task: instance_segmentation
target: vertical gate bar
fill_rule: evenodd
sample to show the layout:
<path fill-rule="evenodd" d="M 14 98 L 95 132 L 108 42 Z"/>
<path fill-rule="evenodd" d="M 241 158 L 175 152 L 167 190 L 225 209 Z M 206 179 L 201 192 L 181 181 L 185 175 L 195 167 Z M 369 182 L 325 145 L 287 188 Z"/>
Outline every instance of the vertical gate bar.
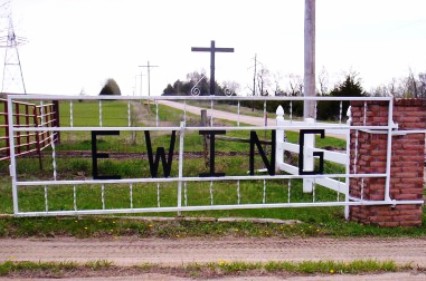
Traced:
<path fill-rule="evenodd" d="M 352 123 L 352 116 L 351 107 L 349 107 L 346 114 L 347 114 L 348 119 L 347 120 L 347 125 L 349 128 L 346 132 L 346 158 L 347 156 L 345 167 L 346 178 L 345 179 L 346 186 L 344 196 L 346 197 L 344 198 L 345 202 L 349 202 L 349 197 L 350 181 L 349 174 L 351 173 L 350 168 L 350 163 L 351 147 L 350 149 L 351 143 L 351 131 L 350 127 Z M 344 216 L 346 220 L 349 220 L 349 205 L 345 205 L 344 210 Z"/>
<path fill-rule="evenodd" d="M 237 203 L 239 206 L 241 201 L 240 186 L 240 180 L 237 180 Z"/>
<path fill-rule="evenodd" d="M 73 201 L 74 211 L 77 211 L 77 202 L 76 189 L 76 185 L 73 185 Z"/>
<path fill-rule="evenodd" d="M 16 162 L 14 132 L 13 103 L 11 96 L 7 96 L 7 105 L 8 123 L 9 145 L 10 164 L 9 169 L 10 174 L 11 178 L 12 188 L 13 210 L 15 216 L 19 211 L 18 193 L 17 186 L 16 181 L 17 183 Z"/>
<path fill-rule="evenodd" d="M 239 128 L 240 124 L 240 100 L 238 100 L 237 111 L 237 125 Z"/>
<path fill-rule="evenodd" d="M 287 187 L 288 185 L 288 189 L 287 202 L 290 203 L 291 201 L 291 193 L 292 181 L 290 178 L 288 181 Z"/>
<path fill-rule="evenodd" d="M 188 206 L 188 202 L 187 189 L 187 182 L 185 182 L 184 185 L 184 205 L 187 206 Z"/>
<path fill-rule="evenodd" d="M 210 205 L 214 205 L 213 192 L 214 192 L 213 189 L 213 181 L 210 181 L 209 191 L 210 195 Z"/>
<path fill-rule="evenodd" d="M 69 115 L 70 113 L 70 127 L 74 127 L 74 119 L 73 114 L 74 116 L 73 102 L 74 101 L 70 100 L 69 108 L 70 110 Z"/>
<path fill-rule="evenodd" d="M 102 104 L 102 100 L 99 100 L 98 104 L 99 112 L 99 127 L 102 127 L 103 125 L 103 119 Z"/>
<path fill-rule="evenodd" d="M 131 107 L 130 100 L 128 100 L 127 107 L 127 119 L 128 127 L 131 127 L 132 125 L 131 111 Z"/>
<path fill-rule="evenodd" d="M 362 178 L 361 181 L 361 193 L 360 198 L 362 202 L 364 198 L 364 178 Z"/>
<path fill-rule="evenodd" d="M 36 149 L 39 161 L 39 167 L 41 171 L 43 168 L 43 164 L 42 160 L 41 151 L 42 142 L 41 140 L 42 132 L 38 131 L 35 132 L 36 145 Z M 34 105 L 33 108 L 34 125 L 37 129 L 38 128 L 40 127 L 39 116 L 37 106 Z"/>
<path fill-rule="evenodd" d="M 184 150 L 184 139 L 186 122 L 181 120 L 180 124 L 180 128 L 179 153 L 179 162 L 178 169 L 179 169 L 178 173 L 179 179 L 178 184 L 177 205 L 178 209 L 179 209 L 181 208 L 182 204 L 182 190 L 183 170 Z M 177 214 L 180 216 L 181 212 L 180 213 L 180 209 Z"/>
<path fill-rule="evenodd" d="M 56 147 L 54 139 L 54 133 L 50 134 L 50 138 L 52 153 L 52 161 L 53 177 L 56 182 L 57 179 L 57 171 L 56 154 Z"/>
<path fill-rule="evenodd" d="M 293 101 L 290 101 L 290 124 L 293 120 Z"/>
<path fill-rule="evenodd" d="M 101 186 L 101 197 L 102 205 L 102 209 L 105 210 L 105 199 L 104 194 L 105 196 L 104 192 L 105 194 L 105 187 L 103 183 Z"/>
<path fill-rule="evenodd" d="M 388 129 L 387 142 L 387 150 L 386 169 L 386 173 L 385 192 L 385 196 L 384 194 L 385 201 L 389 202 L 391 201 L 390 194 L 390 181 L 391 167 L 392 145 L 392 131 L 394 123 L 393 120 L 393 99 L 390 99 L 388 107 L 389 107 L 388 112 L 388 125 L 387 131 Z"/>
<path fill-rule="evenodd" d="M 312 186 L 312 193 L 313 197 L 312 198 L 312 202 L 315 203 L 316 201 L 316 187 L 315 178 L 314 178 Z"/>
<path fill-rule="evenodd" d="M 157 128 L 159 125 L 159 107 L 158 100 L 155 100 L 156 113 L 156 117 L 155 122 Z"/>
<path fill-rule="evenodd" d="M 264 205 L 266 202 L 266 181 L 264 178 L 263 183 L 263 199 L 262 201 Z"/>
<path fill-rule="evenodd" d="M 130 208 L 133 209 L 133 184 L 129 184 L 130 200 Z"/>
<path fill-rule="evenodd" d="M 343 104 L 342 105 L 343 101 L 340 101 L 339 112 L 339 124 L 343 123 L 342 122 L 342 114 L 343 106 L 342 108 Z"/>
<path fill-rule="evenodd" d="M 187 119 L 187 111 L 186 104 L 186 100 L 184 100 L 184 114 L 183 121 L 185 121 L 186 123 Z"/>
<path fill-rule="evenodd" d="M 213 111 L 214 109 L 214 100 L 211 100 L 210 103 L 211 110 L 210 117 L 210 126 L 213 127 L 214 125 Z"/>
<path fill-rule="evenodd" d="M 45 211 L 47 214 L 48 210 L 48 189 L 46 184 L 44 187 L 44 191 L 45 207 Z"/>
<path fill-rule="evenodd" d="M 267 126 L 267 117 L 266 104 L 266 100 L 264 100 L 263 109 L 263 115 L 265 127 Z M 266 130 L 265 131 L 266 133 Z"/>
<path fill-rule="evenodd" d="M 161 206 L 161 196 L 160 191 L 161 193 L 160 188 L 160 183 L 157 183 L 156 186 L 157 202 L 157 207 L 160 208 Z"/>

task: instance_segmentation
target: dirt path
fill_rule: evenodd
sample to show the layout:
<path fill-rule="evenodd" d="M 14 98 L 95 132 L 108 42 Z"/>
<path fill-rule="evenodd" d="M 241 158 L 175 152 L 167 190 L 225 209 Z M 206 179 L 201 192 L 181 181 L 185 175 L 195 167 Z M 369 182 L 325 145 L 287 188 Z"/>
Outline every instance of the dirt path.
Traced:
<path fill-rule="evenodd" d="M 304 261 L 308 260 L 317 261 L 321 260 L 350 261 L 360 259 L 372 259 L 381 261 L 393 260 L 399 264 L 411 263 L 426 268 L 426 239 L 400 238 L 346 238 L 342 239 L 322 238 L 261 239 L 253 238 L 236 238 L 228 237 L 213 239 L 204 239 L 198 238 L 171 240 L 153 238 L 143 239 L 132 237 L 108 239 L 86 239 L 64 238 L 40 239 L 36 238 L 18 239 L 0 239 L 0 262 L 9 260 L 16 261 L 74 261 L 83 263 L 88 261 L 105 260 L 111 261 L 115 264 L 125 266 L 146 263 L 151 263 L 175 266 L 196 262 L 200 263 L 226 261 L 264 262 L 271 261 Z M 385 274 L 386 279 L 378 279 L 376 274 L 373 280 L 426 280 L 426 275 L 420 274 L 421 279 L 415 279 L 419 276 L 411 273 L 399 273 L 397 274 Z M 113 277 L 101 280 L 171 280 L 169 276 L 161 274 L 144 274 L 132 278 L 119 279 Z M 281 280 L 276 277 L 268 277 L 251 279 L 247 277 L 237 279 L 228 277 L 220 280 L 262 280 L 266 281 Z M 324 279 L 320 276 L 315 276 L 316 279 L 299 279 L 293 276 L 290 280 L 332 280 L 329 275 Z M 333 280 L 368 280 L 366 279 L 339 279 Z M 190 280 L 172 277 L 173 280 Z M 98 280 L 89 278 L 80 280 Z"/>
<path fill-rule="evenodd" d="M 220 110 L 212 109 L 208 108 L 208 115 L 216 118 L 229 120 L 234 121 L 239 121 L 243 123 L 255 126 L 265 126 L 265 119 L 262 117 L 257 117 L 244 115 L 240 115 L 233 113 Z M 200 115 L 201 108 L 199 107 L 189 105 L 185 105 L 182 103 L 167 100 L 163 100 L 158 102 L 164 105 L 189 112 L 196 115 Z M 346 139 L 346 130 L 342 129 L 327 129 L 326 134 L 337 138 Z M 291 125 L 298 126 L 305 125 L 303 121 L 287 121 L 286 124 Z M 276 126 L 276 118 L 268 118 L 266 124 Z M 318 124 L 323 124 L 319 122 Z"/>

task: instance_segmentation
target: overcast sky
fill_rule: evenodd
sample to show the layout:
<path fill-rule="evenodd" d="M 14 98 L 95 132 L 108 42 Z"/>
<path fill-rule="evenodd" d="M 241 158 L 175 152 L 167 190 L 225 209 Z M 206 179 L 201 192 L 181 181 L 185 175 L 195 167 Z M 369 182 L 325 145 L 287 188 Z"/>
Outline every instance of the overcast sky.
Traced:
<path fill-rule="evenodd" d="M 304 0 L 85 0 L 12 0 L 12 10 L 16 33 L 28 39 L 28 43 L 18 48 L 28 93 L 70 94 L 77 95 L 83 88 L 88 95 L 98 94 L 106 78 L 114 78 L 125 95 L 141 95 L 140 77 L 142 73 L 142 94 L 147 96 L 147 84 L 146 69 L 137 67 L 149 63 L 160 66 L 151 70 L 151 95 L 160 95 L 167 84 L 186 77 L 189 72 L 205 70 L 209 73 L 209 54 L 191 52 L 191 47 L 208 47 L 213 39 L 218 47 L 235 47 L 235 53 L 216 54 L 216 80 L 220 83 L 224 81 L 237 81 L 240 85 L 240 93 L 245 94 L 252 83 L 254 57 L 255 53 L 264 67 L 281 79 L 281 88 L 287 88 L 286 77 L 291 74 L 303 76 L 303 40 Z M 391 79 L 406 76 L 410 68 L 415 73 L 426 71 L 426 0 L 317 0 L 316 61 L 317 74 L 324 68 L 329 74 L 330 85 L 342 79 L 344 74 L 350 71 L 357 72 L 365 89 L 388 83 Z M 0 55 L 1 63 L 4 55 Z"/>

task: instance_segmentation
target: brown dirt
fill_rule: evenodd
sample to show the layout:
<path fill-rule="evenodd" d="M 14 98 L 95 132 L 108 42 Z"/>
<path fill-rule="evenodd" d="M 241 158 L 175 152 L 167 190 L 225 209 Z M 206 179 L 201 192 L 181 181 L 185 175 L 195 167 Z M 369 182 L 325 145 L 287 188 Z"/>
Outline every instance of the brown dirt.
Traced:
<path fill-rule="evenodd" d="M 359 259 L 392 260 L 399 264 L 411 263 L 413 266 L 426 267 L 426 238 L 346 238 L 342 239 L 322 238 L 311 238 L 305 239 L 299 238 L 285 239 L 271 238 L 267 239 L 226 237 L 213 239 L 194 238 L 170 240 L 153 238 L 143 239 L 132 237 L 121 237 L 113 239 L 85 239 L 65 238 L 43 239 L 36 238 L 16 239 L 0 239 L 0 262 L 9 260 L 16 261 L 39 261 L 43 262 L 52 261 L 74 261 L 82 263 L 90 261 L 103 260 L 112 261 L 115 265 L 126 266 L 148 263 L 173 266 L 196 262 L 200 263 L 226 261 L 264 262 L 271 261 L 304 261 L 308 260 L 317 261 L 323 260 L 350 261 Z M 317 276 L 285 276 L 286 280 L 426 280 L 425 273 L 399 273 L 351 276 L 347 277 Z M 192 280 L 182 277 L 172 276 L 168 273 L 148 273 L 122 277 L 112 274 L 97 279 L 93 277 L 65 279 L 62 280 Z M 282 280 L 284 276 L 239 276 L 222 278 L 217 280 L 261 280 L 265 281 Z"/>

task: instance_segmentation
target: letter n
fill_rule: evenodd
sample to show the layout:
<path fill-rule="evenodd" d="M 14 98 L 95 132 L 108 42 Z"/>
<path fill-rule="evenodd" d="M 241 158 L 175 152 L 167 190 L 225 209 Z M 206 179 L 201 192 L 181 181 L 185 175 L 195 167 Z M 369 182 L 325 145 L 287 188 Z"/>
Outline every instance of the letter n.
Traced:
<path fill-rule="evenodd" d="M 251 131 L 250 134 L 250 154 L 249 169 L 250 175 L 254 175 L 254 160 L 255 146 L 256 146 L 267 169 L 269 175 L 273 176 L 274 174 L 275 176 L 275 159 L 276 141 L 275 136 L 277 131 L 273 130 L 271 131 L 272 137 L 271 135 L 272 143 L 271 156 L 271 160 L 269 161 L 267 157 L 265 152 L 262 147 L 258 137 L 255 131 Z"/>

